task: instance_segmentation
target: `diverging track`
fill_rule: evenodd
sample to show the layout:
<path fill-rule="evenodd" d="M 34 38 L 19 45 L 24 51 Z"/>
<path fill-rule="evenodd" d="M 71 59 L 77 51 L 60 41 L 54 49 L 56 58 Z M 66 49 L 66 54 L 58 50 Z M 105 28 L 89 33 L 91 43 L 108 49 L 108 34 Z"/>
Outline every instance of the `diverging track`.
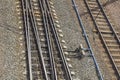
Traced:
<path fill-rule="evenodd" d="M 27 64 L 27 76 L 29 80 L 72 80 L 71 74 L 69 69 L 60 43 L 59 40 L 57 32 L 55 28 L 55 26 L 52 14 L 51 13 L 50 5 L 48 0 L 21 0 L 22 12 L 24 24 L 25 36 L 26 42 Z"/>
<path fill-rule="evenodd" d="M 113 79 L 112 80 L 120 79 L 120 41 L 117 34 L 119 33 L 115 31 L 113 26 L 112 26 L 105 13 L 102 6 L 99 1 L 100 0 L 84 0 L 84 1 L 91 16 L 93 22 L 97 30 L 97 34 L 98 33 L 100 37 L 102 42 L 107 54 L 109 57 L 108 56 L 109 62 L 107 64 L 109 63 L 114 71 L 115 71 L 112 76 L 113 76 Z"/>

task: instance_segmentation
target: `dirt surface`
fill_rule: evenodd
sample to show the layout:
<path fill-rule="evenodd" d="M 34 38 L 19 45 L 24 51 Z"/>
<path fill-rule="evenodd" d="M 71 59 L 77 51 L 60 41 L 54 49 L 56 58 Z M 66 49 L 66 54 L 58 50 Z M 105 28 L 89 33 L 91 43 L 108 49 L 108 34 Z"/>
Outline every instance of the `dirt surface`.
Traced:
<path fill-rule="evenodd" d="M 81 57 L 77 56 L 77 53 L 73 53 L 69 51 L 74 51 L 75 49 L 79 47 L 80 43 L 81 44 L 85 47 L 83 48 L 87 48 L 85 40 L 83 36 L 82 31 L 79 25 L 75 12 L 72 6 L 71 0 L 52 0 L 54 4 L 55 8 L 56 11 L 60 22 L 61 28 L 63 30 L 64 38 L 67 44 L 68 50 L 70 55 L 73 54 L 71 55 L 76 55 L 74 56 L 70 56 L 71 59 L 71 63 L 73 67 L 72 69 L 75 73 L 75 76 L 73 76 L 74 80 L 98 80 L 98 78 L 96 72 L 95 66 L 91 57 L 87 56 L 81 59 L 79 58 Z M 86 52 L 86 55 L 90 55 L 90 54 Z"/>
<path fill-rule="evenodd" d="M 18 26 L 18 21 L 15 7 L 16 7 L 15 1 L 17 0 L 0 0 L 0 80 L 21 80 L 23 79 L 23 75 L 22 77 L 21 75 L 23 68 L 21 67 L 22 59 L 20 57 L 20 53 L 18 53 L 22 51 L 21 50 L 19 43 L 19 40 L 18 40 L 20 36 L 18 27 L 19 25 Z"/>

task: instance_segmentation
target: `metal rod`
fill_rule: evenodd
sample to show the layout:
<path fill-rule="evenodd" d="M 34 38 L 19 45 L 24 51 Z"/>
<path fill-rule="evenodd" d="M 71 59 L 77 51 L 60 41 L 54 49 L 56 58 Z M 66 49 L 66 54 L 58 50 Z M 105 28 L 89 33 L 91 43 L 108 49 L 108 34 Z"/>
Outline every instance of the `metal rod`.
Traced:
<path fill-rule="evenodd" d="M 80 26 L 81 27 L 86 41 L 91 54 L 95 65 L 96 67 L 97 73 L 98 71 L 98 76 L 100 80 L 104 80 L 101 72 L 98 64 L 94 54 L 89 40 L 87 36 L 86 31 L 84 27 L 83 23 L 78 10 L 75 0 L 72 0 L 72 3 L 74 7 L 76 13 Z"/>

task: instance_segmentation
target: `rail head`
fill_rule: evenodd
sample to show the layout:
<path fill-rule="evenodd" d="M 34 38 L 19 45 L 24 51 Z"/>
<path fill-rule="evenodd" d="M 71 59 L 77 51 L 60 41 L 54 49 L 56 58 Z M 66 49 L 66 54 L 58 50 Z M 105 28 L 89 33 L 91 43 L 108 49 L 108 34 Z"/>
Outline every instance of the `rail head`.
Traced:
<path fill-rule="evenodd" d="M 94 24 L 97 29 L 99 34 L 104 46 L 105 46 L 106 50 L 107 51 L 111 61 L 114 66 L 115 69 L 119 77 L 120 75 L 118 69 L 114 61 L 112 56 L 111 55 L 110 51 L 109 50 L 103 37 L 101 32 L 100 31 L 95 19 L 94 18 L 92 14 L 92 12 L 89 7 L 87 1 L 88 0 L 84 0 L 85 3 L 89 12 Z M 96 0 L 96 2 L 97 2 L 97 1 Z"/>

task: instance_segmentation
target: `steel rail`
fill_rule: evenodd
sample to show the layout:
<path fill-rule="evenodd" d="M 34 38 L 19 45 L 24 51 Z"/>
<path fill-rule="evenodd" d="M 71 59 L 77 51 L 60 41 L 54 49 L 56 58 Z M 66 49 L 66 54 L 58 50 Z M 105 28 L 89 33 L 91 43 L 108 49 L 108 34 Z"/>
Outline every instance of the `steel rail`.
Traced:
<path fill-rule="evenodd" d="M 91 54 L 95 65 L 98 73 L 98 76 L 100 80 L 104 80 L 101 72 L 98 64 L 93 51 L 89 40 L 87 36 L 86 30 L 85 29 L 81 18 L 76 4 L 75 0 L 72 0 L 72 3 L 74 7 L 76 13 L 79 23 L 79 24 L 81 27 L 85 38 L 86 42 Z"/>
<path fill-rule="evenodd" d="M 94 24 L 96 27 L 99 33 L 100 37 L 102 40 L 103 44 L 105 47 L 107 51 L 111 61 L 120 79 L 120 75 L 117 67 L 113 59 L 113 57 L 112 57 L 110 52 L 104 39 L 101 32 L 100 31 L 95 19 L 94 18 L 90 9 L 86 0 L 84 0 L 85 3 L 89 12 Z"/>
<path fill-rule="evenodd" d="M 47 71 L 46 71 L 47 70 L 45 66 L 45 62 L 44 62 L 44 59 L 42 54 L 41 45 L 39 41 L 40 41 L 39 37 L 38 37 L 39 35 L 37 33 L 34 34 L 36 35 L 36 39 L 37 39 L 37 45 L 39 50 L 38 50 L 39 51 L 39 56 L 42 63 L 43 71 L 44 71 L 44 75 L 45 75 L 45 80 L 48 80 Z M 36 31 L 36 28 L 35 27 L 33 27 L 33 30 Z M 32 16 L 31 16 L 31 21 L 33 19 Z M 32 25 L 34 22 L 32 21 Z M 29 11 L 30 12 L 30 11 Z M 31 14 L 30 15 L 31 15 Z"/>
<path fill-rule="evenodd" d="M 65 73 L 67 80 L 72 80 L 71 74 L 67 64 L 67 62 L 63 53 L 63 51 L 61 45 L 59 41 L 58 35 L 55 29 L 55 24 L 51 13 L 52 13 L 50 9 L 50 5 L 48 1 L 49 0 L 45 0 L 45 1 L 47 8 L 47 13 L 51 27 L 52 31 L 53 31 L 53 35 L 54 35 L 57 46 L 60 54 L 61 60 L 62 58 L 63 67 L 65 71 Z"/>
<path fill-rule="evenodd" d="M 23 24 L 25 32 L 26 45 L 27 51 L 26 50 L 27 54 L 27 58 L 28 64 L 27 62 L 28 66 L 27 64 L 28 70 L 28 74 L 29 78 L 28 76 L 29 80 L 32 80 L 32 76 L 33 78 L 32 73 L 32 69 L 31 58 L 31 54 L 30 41 L 30 36 L 29 29 L 28 16 L 27 2 L 28 1 L 21 0 L 21 4 L 23 13 L 22 12 L 23 16 L 23 23 L 25 24 Z"/>
<path fill-rule="evenodd" d="M 28 69 L 29 75 L 29 80 L 32 80 L 33 78 L 32 71 L 31 56 L 30 40 L 30 35 L 29 30 L 30 24 L 29 23 L 29 19 L 30 17 L 31 24 L 34 30 L 35 36 L 35 37 L 37 41 L 39 52 L 39 53 L 43 53 L 41 51 L 41 46 L 39 41 L 41 40 L 39 40 L 38 31 L 36 25 L 34 16 L 33 11 L 31 7 L 31 6 L 30 2 L 29 5 L 27 1 L 27 0 L 25 0 L 26 2 L 25 3 L 27 3 L 26 5 L 26 9 L 22 9 L 25 11 L 23 11 L 24 17 L 23 16 L 24 21 L 25 25 L 24 23 L 25 28 L 26 32 L 25 30 L 26 35 L 26 39 L 27 45 L 26 43 L 27 47 L 28 59 L 28 65 L 29 69 L 28 67 L 29 71 Z M 40 54 L 38 55 L 42 58 L 39 59 L 41 59 L 43 64 L 43 68 L 44 70 L 43 69 L 45 76 L 46 80 L 48 80 L 48 78 L 45 67 L 43 57 L 44 56 Z M 66 61 L 63 55 L 62 57 L 63 62 L 64 60 Z M 71 78 L 67 78 L 67 80 L 73 80 Z M 23 0 L 22 1 L 23 5 L 24 3 L 25 2 Z M 61 49 L 61 52 L 64 52 L 62 51 L 61 47 L 58 49 Z M 56 80 L 57 80 L 57 78 L 55 74 Z M 50 24 L 52 25 L 55 23 L 51 24 L 53 23 Z M 23 6 L 22 6 L 23 8 L 25 7 Z M 59 46 L 60 46 L 60 45 L 58 42 Z M 64 53 L 61 54 L 62 56 L 63 54 Z M 62 63 L 64 63 L 65 66 L 65 62 Z M 48 12 L 47 15 L 49 14 Z M 27 14 L 27 19 L 26 17 Z M 49 33 L 48 36 L 49 38 Z M 58 34 L 57 37 L 58 39 Z M 68 65 L 67 68 L 68 70 Z M 46 30 L 48 30 L 47 28 Z M 56 33 L 55 31 L 54 33 Z M 50 19 L 50 16 L 49 17 Z"/>
<path fill-rule="evenodd" d="M 49 29 L 48 30 L 49 26 L 49 25 L 46 12 L 45 3 L 43 1 L 43 5 L 41 1 L 42 0 L 39 0 L 39 5 L 42 13 L 43 23 L 45 30 L 46 37 L 47 41 L 47 45 L 50 46 L 48 48 L 50 59 L 51 64 L 52 68 L 52 80 L 57 80 L 57 76 L 55 64 L 53 53 L 51 42 L 50 38 Z"/>
<path fill-rule="evenodd" d="M 30 20 L 31 21 L 31 25 L 32 25 L 35 36 L 38 49 L 40 61 L 42 62 L 43 72 L 44 72 L 45 80 L 49 80 L 47 74 L 47 70 L 46 72 L 47 68 L 46 70 L 44 59 L 42 53 L 41 47 L 40 40 L 37 27 L 35 20 L 34 13 L 33 15 L 33 10 L 31 5 L 31 1 L 29 1 L 29 4 L 27 8 L 28 8 Z M 32 79 L 31 78 L 31 80 L 32 80 Z"/>
<path fill-rule="evenodd" d="M 100 0 L 96 0 L 98 4 L 99 5 L 102 12 L 108 23 L 110 27 L 113 32 L 113 33 L 115 36 L 119 45 L 120 48 L 120 41 L 115 31 L 108 18 L 107 19 L 107 15 L 106 15 L 102 5 L 101 6 Z"/>

